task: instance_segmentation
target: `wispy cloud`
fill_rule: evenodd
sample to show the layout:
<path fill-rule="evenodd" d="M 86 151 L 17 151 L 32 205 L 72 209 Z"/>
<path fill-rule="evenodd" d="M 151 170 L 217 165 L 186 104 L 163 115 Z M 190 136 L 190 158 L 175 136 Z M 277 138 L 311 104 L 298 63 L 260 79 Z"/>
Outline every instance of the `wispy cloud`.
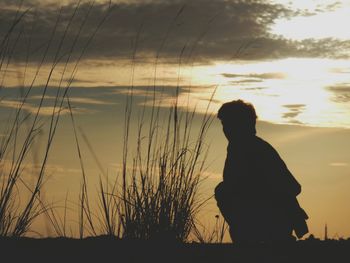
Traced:
<path fill-rule="evenodd" d="M 81 169 L 74 168 L 70 168 L 66 166 L 58 164 L 48 163 L 45 166 L 45 173 L 50 176 L 55 174 L 55 177 L 51 177 L 50 180 L 55 179 L 57 175 L 76 174 L 77 174 L 81 173 Z M 41 163 L 35 163 L 28 161 L 26 161 L 23 165 L 21 171 L 21 178 L 27 180 L 37 176 L 37 174 L 41 171 L 42 165 Z M 9 172 L 12 166 L 12 160 L 6 159 L 2 159 L 1 162 L 1 169 L 3 170 L 3 174 L 5 175 L 9 174 Z M 6 179 L 2 177 L 0 179 L 6 180 Z"/>
<path fill-rule="evenodd" d="M 228 82 L 233 85 L 247 84 L 256 83 L 260 83 L 264 81 L 260 79 L 241 79 L 243 80 L 232 81 Z"/>
<path fill-rule="evenodd" d="M 333 162 L 329 164 L 330 166 L 337 167 L 347 167 L 349 164 L 345 162 Z"/>
<path fill-rule="evenodd" d="M 72 104 L 79 104 L 98 105 L 113 105 L 117 104 L 116 102 L 112 102 L 100 99 L 85 97 L 70 97 L 69 99 Z M 45 100 L 55 100 L 56 98 L 57 97 L 51 96 L 45 96 Z M 36 100 L 41 99 L 41 96 L 37 95 L 38 96 L 33 96 L 28 99 Z"/>
<path fill-rule="evenodd" d="M 225 73 L 221 75 L 227 78 L 248 78 L 267 79 L 283 79 L 287 77 L 288 76 L 284 73 L 280 72 L 268 72 L 270 73 L 254 74 L 235 74 Z"/>
<path fill-rule="evenodd" d="M 58 108 L 60 107 L 48 106 L 42 106 L 39 111 L 39 115 L 46 116 L 51 116 L 54 112 L 55 114 L 59 113 L 63 115 L 70 113 L 68 107 Z M 16 109 L 18 109 L 19 105 L 20 105 L 20 101 L 16 100 L 2 100 L 0 104 L 0 107 Z M 93 113 L 98 112 L 94 109 L 91 109 L 79 107 L 72 107 L 72 110 L 74 114 L 82 114 Z M 32 114 L 36 114 L 38 111 L 38 106 L 33 104 L 25 103 L 22 107 L 22 109 Z"/>
<path fill-rule="evenodd" d="M 341 83 L 336 85 L 328 87 L 328 90 L 332 92 L 333 94 L 332 100 L 338 103 L 345 103 L 350 102 L 350 83 Z"/>
<path fill-rule="evenodd" d="M 304 104 L 289 104 L 287 105 L 283 105 L 283 107 L 288 109 L 288 112 L 283 114 L 283 118 L 290 119 L 289 122 L 296 123 L 296 124 L 301 123 L 293 118 L 297 117 L 300 114 L 306 109 L 306 105 Z"/>

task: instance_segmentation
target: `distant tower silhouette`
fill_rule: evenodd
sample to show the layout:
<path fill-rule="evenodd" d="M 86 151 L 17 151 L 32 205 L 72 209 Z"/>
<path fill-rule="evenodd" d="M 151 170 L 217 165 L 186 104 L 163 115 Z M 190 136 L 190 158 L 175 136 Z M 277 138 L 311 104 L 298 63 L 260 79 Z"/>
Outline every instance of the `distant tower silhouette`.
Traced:
<path fill-rule="evenodd" d="M 325 224 L 324 236 L 324 240 L 328 240 L 328 231 L 327 224 Z"/>

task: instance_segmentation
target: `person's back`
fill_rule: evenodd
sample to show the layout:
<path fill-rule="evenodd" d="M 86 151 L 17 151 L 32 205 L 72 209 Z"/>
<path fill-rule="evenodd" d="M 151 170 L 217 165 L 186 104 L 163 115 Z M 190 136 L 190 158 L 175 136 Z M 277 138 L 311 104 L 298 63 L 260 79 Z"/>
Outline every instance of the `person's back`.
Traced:
<path fill-rule="evenodd" d="M 222 122 L 225 135 L 229 142 L 224 170 L 223 181 L 216 189 L 215 194 L 220 209 L 230 227 L 231 238 L 236 242 L 267 242 L 293 240 L 292 233 L 295 217 L 301 217 L 306 218 L 306 215 L 299 206 L 296 197 L 301 191 L 301 187 L 287 168 L 275 149 L 269 144 L 255 135 L 255 125 L 256 115 L 253 106 L 240 100 L 224 104 L 218 115 Z M 308 230 L 304 228 L 298 235 Z"/>

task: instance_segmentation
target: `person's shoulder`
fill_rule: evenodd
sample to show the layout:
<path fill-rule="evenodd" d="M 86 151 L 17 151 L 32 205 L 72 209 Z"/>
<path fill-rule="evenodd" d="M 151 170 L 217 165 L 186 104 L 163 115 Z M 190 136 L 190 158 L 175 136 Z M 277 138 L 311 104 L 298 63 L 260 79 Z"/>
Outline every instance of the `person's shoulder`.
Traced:
<path fill-rule="evenodd" d="M 255 136 L 255 141 L 256 147 L 260 149 L 261 152 L 268 154 L 268 153 L 273 154 L 278 154 L 275 148 L 268 142 L 261 138 L 257 136 Z"/>

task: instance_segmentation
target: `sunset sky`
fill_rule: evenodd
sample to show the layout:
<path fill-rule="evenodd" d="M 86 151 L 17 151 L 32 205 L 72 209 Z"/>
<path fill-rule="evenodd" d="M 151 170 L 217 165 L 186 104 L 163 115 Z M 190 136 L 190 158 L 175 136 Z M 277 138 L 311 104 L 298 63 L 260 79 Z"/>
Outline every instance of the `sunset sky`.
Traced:
<path fill-rule="evenodd" d="M 101 172 L 96 160 L 83 137 L 87 138 L 105 173 L 117 174 L 121 161 L 125 101 L 130 85 L 134 86 L 134 105 L 136 113 L 145 105 L 150 106 L 153 86 L 156 86 L 157 97 L 164 110 L 173 105 L 175 90 L 179 86 L 179 100 L 183 110 L 197 109 L 198 117 L 204 112 L 212 93 L 216 90 L 210 108 L 214 115 L 222 103 L 235 99 L 242 99 L 254 104 L 258 115 L 257 134 L 275 147 L 303 188 L 299 201 L 309 215 L 310 233 L 323 238 L 323 227 L 327 223 L 330 237 L 350 237 L 350 29 L 350 1 L 306 0 L 289 1 L 199 0 L 112 0 L 113 7 L 80 60 L 69 94 L 79 129 L 87 173 L 93 190 L 97 188 L 94 184 Z M 14 48 L 1 56 L 11 57 L 8 65 L 1 68 L 0 111 L 1 126 L 0 137 L 4 135 L 6 118 L 18 104 L 18 97 L 23 87 L 35 85 L 24 108 L 27 112 L 35 112 L 60 40 L 79 1 L 24 0 L 20 9 L 28 11 L 15 29 L 8 45 Z M 81 177 L 80 165 L 75 146 L 72 126 L 66 110 L 63 114 L 50 156 L 48 168 L 49 177 L 45 194 L 47 200 L 63 201 L 68 190 L 70 199 L 77 200 Z M 94 5 L 82 0 L 61 49 L 62 63 L 69 53 L 71 57 L 65 74 L 61 80 L 64 63 L 58 65 L 51 79 L 41 115 L 43 122 L 52 110 L 54 95 L 60 82 L 68 83 L 77 61 L 87 42 L 108 11 L 109 1 L 96 1 Z M 210 194 L 221 179 L 227 144 L 221 130 L 220 122 L 215 119 L 206 139 L 210 147 L 205 191 Z M 2 40 L 14 20 L 21 1 L 0 0 L 0 36 Z M 57 20 L 58 25 L 47 55 L 43 61 L 43 54 Z M 39 149 L 46 139 L 44 131 L 36 144 Z M 211 217 L 218 212 L 213 204 L 207 208 Z M 35 73 L 41 61 L 43 65 L 34 82 Z M 76 38 L 82 23 L 88 15 L 77 40 Z M 136 126 L 137 118 L 135 113 L 132 124 Z M 33 153 L 33 161 L 41 158 Z M 78 45 L 70 49 L 75 40 Z"/>

